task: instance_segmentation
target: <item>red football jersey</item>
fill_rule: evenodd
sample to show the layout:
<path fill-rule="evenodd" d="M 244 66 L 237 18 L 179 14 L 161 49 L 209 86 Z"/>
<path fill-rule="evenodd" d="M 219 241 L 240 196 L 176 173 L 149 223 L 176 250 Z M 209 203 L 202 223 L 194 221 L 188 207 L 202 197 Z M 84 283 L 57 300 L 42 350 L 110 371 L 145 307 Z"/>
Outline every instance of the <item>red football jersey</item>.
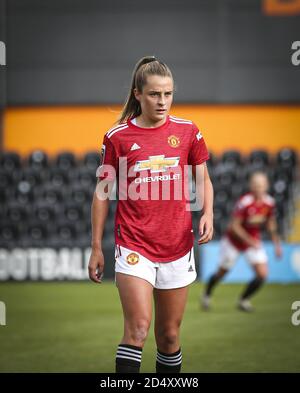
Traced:
<path fill-rule="evenodd" d="M 117 179 L 118 202 L 115 220 L 115 240 L 116 244 L 132 249 L 154 262 L 171 262 L 183 256 L 192 248 L 194 239 L 189 201 L 187 168 L 183 166 L 203 164 L 210 157 L 203 137 L 196 125 L 191 121 L 168 115 L 164 124 L 158 127 L 150 128 L 139 127 L 130 120 L 111 129 L 104 136 L 100 171 L 97 176 L 101 179 Z"/>
<path fill-rule="evenodd" d="M 238 217 L 242 219 L 241 223 L 244 229 L 253 237 L 260 240 L 261 235 L 261 231 L 262 227 L 266 224 L 267 220 L 274 214 L 275 202 L 274 198 L 267 194 L 264 197 L 262 201 L 257 201 L 252 193 L 248 193 L 239 198 L 234 209 L 233 213 L 233 217 Z M 250 247 L 234 234 L 229 228 L 226 233 L 228 237 L 231 242 L 238 250 L 243 251 Z"/>

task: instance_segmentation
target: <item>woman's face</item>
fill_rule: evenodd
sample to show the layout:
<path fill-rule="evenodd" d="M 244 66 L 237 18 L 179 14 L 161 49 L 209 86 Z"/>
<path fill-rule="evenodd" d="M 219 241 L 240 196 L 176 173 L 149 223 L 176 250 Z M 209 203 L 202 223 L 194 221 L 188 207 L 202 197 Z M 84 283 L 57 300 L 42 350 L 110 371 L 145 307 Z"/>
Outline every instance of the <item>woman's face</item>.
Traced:
<path fill-rule="evenodd" d="M 250 188 L 253 193 L 258 197 L 261 197 L 267 193 L 269 187 L 268 180 L 266 176 L 262 174 L 257 174 L 253 175 L 250 181 Z"/>
<path fill-rule="evenodd" d="M 173 98 L 173 80 L 169 77 L 164 77 L 156 75 L 152 75 L 147 77 L 147 82 L 144 86 L 142 92 L 138 92 L 135 88 L 134 93 L 136 98 L 140 103 L 141 107 L 142 115 L 146 117 L 150 120 L 154 122 L 158 122 L 162 120 L 166 117 L 170 110 Z"/>

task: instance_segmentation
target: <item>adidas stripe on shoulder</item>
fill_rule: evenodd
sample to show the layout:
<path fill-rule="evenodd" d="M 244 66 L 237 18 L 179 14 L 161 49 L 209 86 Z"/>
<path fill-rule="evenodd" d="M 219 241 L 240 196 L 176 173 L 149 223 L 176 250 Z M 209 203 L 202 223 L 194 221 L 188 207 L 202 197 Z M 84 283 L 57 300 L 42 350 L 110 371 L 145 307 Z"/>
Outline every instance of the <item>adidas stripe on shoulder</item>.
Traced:
<path fill-rule="evenodd" d="M 114 127 L 107 131 L 106 135 L 109 139 L 110 138 L 116 133 L 120 131 L 124 130 L 129 127 L 128 126 L 127 123 L 125 123 Z"/>
<path fill-rule="evenodd" d="M 192 125 L 193 124 L 192 121 L 185 119 L 173 116 L 174 115 L 170 115 L 170 117 L 169 115 L 170 121 L 180 124 L 188 124 Z"/>

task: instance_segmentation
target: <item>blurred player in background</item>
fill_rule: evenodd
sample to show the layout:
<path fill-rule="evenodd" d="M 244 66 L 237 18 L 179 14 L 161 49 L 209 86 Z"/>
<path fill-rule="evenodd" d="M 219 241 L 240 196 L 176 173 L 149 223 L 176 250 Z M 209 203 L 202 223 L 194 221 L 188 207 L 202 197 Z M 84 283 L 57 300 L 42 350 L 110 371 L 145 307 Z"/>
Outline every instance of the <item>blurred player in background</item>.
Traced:
<path fill-rule="evenodd" d="M 281 242 L 278 234 L 276 221 L 274 213 L 275 205 L 274 199 L 267 193 L 269 186 L 267 175 L 265 173 L 257 171 L 251 175 L 249 184 L 250 188 L 250 192 L 240 197 L 235 207 L 232 218 L 226 233 L 222 238 L 220 244 L 220 261 L 218 271 L 210 277 L 201 300 L 202 307 L 207 310 L 210 308 L 212 292 L 213 289 L 233 266 L 241 253 L 244 253 L 249 263 L 252 267 L 255 273 L 254 279 L 247 285 L 238 302 L 238 308 L 243 311 L 253 311 L 253 307 L 248 299 L 260 288 L 266 279 L 268 272 L 267 259 L 267 255 L 260 239 L 262 227 L 266 227 L 270 235 L 275 248 L 275 253 L 278 258 L 281 258 L 282 254 Z"/>
<path fill-rule="evenodd" d="M 194 238 L 192 227 L 191 213 L 187 206 L 187 198 L 183 194 L 177 199 L 174 195 L 163 199 L 163 189 L 183 189 L 188 177 L 184 170 L 187 165 L 191 165 L 196 182 L 196 190 L 200 190 L 197 179 L 201 179 L 203 187 L 203 214 L 199 222 L 200 244 L 211 240 L 213 232 L 213 190 L 206 165 L 209 155 L 202 135 L 195 124 L 190 120 L 182 119 L 169 115 L 173 96 L 174 83 L 170 69 L 154 57 L 145 57 L 138 62 L 134 71 L 130 91 L 118 124 L 106 133 L 103 141 L 101 166 L 98 175 L 100 181 L 98 185 L 107 182 L 107 186 L 116 179 L 119 186 L 119 197 L 115 221 L 115 278 L 122 304 L 124 319 L 124 333 L 116 355 L 116 373 L 139 373 L 143 347 L 150 327 L 152 316 L 152 298 L 154 294 L 155 308 L 156 369 L 157 373 L 179 373 L 181 369 L 182 357 L 179 339 L 179 332 L 188 294 L 188 287 L 197 277 L 193 250 Z M 104 259 L 101 247 L 102 235 L 108 208 L 108 199 L 102 200 L 95 192 L 92 207 L 92 252 L 89 264 L 90 279 L 100 284 L 104 265 Z M 130 191 L 139 189 L 138 198 L 132 198 Z M 121 189 L 121 184 L 125 183 L 126 199 Z M 159 191 L 153 199 L 151 191 Z M 126 158 L 126 168 L 120 161 Z"/>

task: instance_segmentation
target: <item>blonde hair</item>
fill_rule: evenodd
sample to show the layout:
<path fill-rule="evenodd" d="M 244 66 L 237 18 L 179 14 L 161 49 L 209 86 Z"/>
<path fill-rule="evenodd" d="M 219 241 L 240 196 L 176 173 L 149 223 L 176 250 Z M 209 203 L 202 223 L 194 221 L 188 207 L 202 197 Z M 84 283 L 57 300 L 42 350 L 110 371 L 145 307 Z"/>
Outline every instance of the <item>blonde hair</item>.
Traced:
<path fill-rule="evenodd" d="M 134 91 L 135 87 L 139 92 L 142 92 L 143 88 L 147 82 L 147 75 L 157 75 L 165 77 L 169 77 L 173 80 L 172 74 L 168 66 L 164 63 L 155 58 L 155 56 L 147 56 L 140 59 L 135 66 L 132 76 L 131 87 L 127 97 L 120 116 L 117 121 L 118 124 L 124 123 L 129 119 L 133 117 L 139 116 L 141 113 L 141 107 L 139 101 L 135 98 Z"/>

